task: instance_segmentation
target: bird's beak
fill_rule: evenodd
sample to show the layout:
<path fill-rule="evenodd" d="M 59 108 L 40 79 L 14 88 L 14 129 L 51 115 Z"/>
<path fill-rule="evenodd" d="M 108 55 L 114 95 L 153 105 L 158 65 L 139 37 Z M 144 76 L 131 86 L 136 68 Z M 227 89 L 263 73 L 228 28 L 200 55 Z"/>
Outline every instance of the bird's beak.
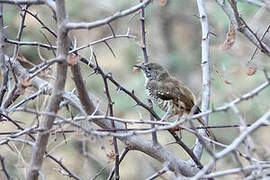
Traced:
<path fill-rule="evenodd" d="M 134 64 L 133 69 L 134 71 L 143 70 L 143 63 L 139 63 L 135 65 Z"/>
<path fill-rule="evenodd" d="M 137 64 L 133 66 L 133 68 L 138 69 L 142 69 L 142 65 L 141 64 Z"/>

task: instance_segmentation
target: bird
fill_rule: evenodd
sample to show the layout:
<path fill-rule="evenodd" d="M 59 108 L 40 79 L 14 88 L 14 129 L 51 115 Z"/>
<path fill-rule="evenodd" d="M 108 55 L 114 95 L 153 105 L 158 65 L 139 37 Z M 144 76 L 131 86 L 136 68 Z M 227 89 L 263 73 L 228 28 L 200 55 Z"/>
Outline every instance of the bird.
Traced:
<path fill-rule="evenodd" d="M 147 96 L 162 110 L 168 114 L 170 118 L 176 115 L 179 117 L 183 117 L 183 115 L 192 113 L 195 114 L 201 113 L 200 108 L 195 106 L 196 98 L 194 94 L 188 86 L 187 86 L 181 81 L 172 76 L 168 71 L 168 70 L 161 65 L 157 63 L 149 62 L 151 63 L 140 63 L 135 65 L 134 68 L 138 69 L 142 71 L 146 80 L 145 83 L 145 88 Z M 204 127 L 205 131 L 208 136 L 212 136 L 212 134 L 206 127 L 206 125 L 201 117 L 198 120 L 200 124 Z M 195 110 L 192 108 L 195 107 Z"/>

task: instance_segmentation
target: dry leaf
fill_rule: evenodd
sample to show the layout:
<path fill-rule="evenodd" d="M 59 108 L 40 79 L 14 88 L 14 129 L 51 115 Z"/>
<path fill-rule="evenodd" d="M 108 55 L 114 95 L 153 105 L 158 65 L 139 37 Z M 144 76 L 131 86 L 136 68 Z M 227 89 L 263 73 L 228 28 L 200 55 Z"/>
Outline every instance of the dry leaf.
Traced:
<path fill-rule="evenodd" d="M 14 94 L 15 96 L 18 95 L 23 95 L 25 92 L 25 88 L 24 88 L 21 86 L 19 86 L 15 92 Z"/>
<path fill-rule="evenodd" d="M 26 88 L 32 86 L 32 81 L 27 78 L 23 79 L 21 79 L 20 83 L 22 87 L 22 88 Z"/>
<path fill-rule="evenodd" d="M 229 85 L 231 84 L 231 82 L 227 80 L 224 80 L 225 83 Z"/>
<path fill-rule="evenodd" d="M 254 75 L 256 73 L 257 69 L 257 67 L 253 65 L 254 66 L 249 66 L 248 69 L 247 75 L 250 76 Z"/>
<path fill-rule="evenodd" d="M 236 35 L 235 29 L 233 25 L 231 24 L 230 23 L 229 32 L 227 34 L 226 38 L 224 42 L 221 46 L 221 49 L 225 51 L 226 50 L 230 49 L 233 45 L 235 43 Z"/>
<path fill-rule="evenodd" d="M 173 132 L 178 131 L 179 131 L 183 128 L 178 127 L 180 126 L 176 126 L 172 128 L 169 130 L 175 131 Z"/>
<path fill-rule="evenodd" d="M 96 137 L 94 136 L 90 136 L 89 140 L 90 138 L 90 142 L 95 143 L 96 141 Z"/>
<path fill-rule="evenodd" d="M 22 55 L 18 55 L 17 58 L 17 59 L 20 63 L 21 64 L 23 65 L 24 64 L 32 66 L 34 66 L 36 65 L 27 59 Z"/>
<path fill-rule="evenodd" d="M 216 73 L 218 78 L 224 82 L 226 84 L 230 85 L 231 83 L 231 82 L 225 79 L 223 75 L 224 74 L 221 74 L 217 68 L 216 68 L 214 64 L 213 67 Z"/>
<path fill-rule="evenodd" d="M 77 64 L 79 60 L 78 56 L 77 56 L 74 54 L 70 54 L 69 56 L 68 54 L 67 61 L 69 66 L 72 66 Z"/>
<path fill-rule="evenodd" d="M 112 149 L 109 153 L 108 155 L 107 153 L 107 157 L 108 157 L 110 161 L 114 161 L 115 159 L 115 154 L 113 150 Z"/>
<path fill-rule="evenodd" d="M 20 79 L 18 88 L 17 89 L 15 93 L 15 95 L 23 95 L 25 93 L 25 89 L 28 87 L 32 86 L 32 81 L 27 78 L 23 79 Z"/>
<path fill-rule="evenodd" d="M 168 0 L 160 0 L 159 3 L 160 6 L 166 6 L 168 2 Z"/>
<path fill-rule="evenodd" d="M 109 145 L 113 145 L 114 144 L 112 139 L 109 139 Z"/>
<path fill-rule="evenodd" d="M 132 67 L 132 72 L 140 71 L 140 68 L 138 67 L 136 67 L 136 65 L 140 66 L 144 64 L 144 61 L 140 60 L 137 61 L 138 63 Z"/>

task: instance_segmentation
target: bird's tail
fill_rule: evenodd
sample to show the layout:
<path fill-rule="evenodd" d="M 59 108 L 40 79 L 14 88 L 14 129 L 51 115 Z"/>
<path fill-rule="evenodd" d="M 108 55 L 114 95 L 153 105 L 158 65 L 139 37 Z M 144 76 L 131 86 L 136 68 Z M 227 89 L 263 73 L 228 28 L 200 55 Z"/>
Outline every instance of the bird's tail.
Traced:
<path fill-rule="evenodd" d="M 212 139 L 216 140 L 216 139 L 214 135 L 211 130 L 207 128 L 207 125 L 202 118 L 203 117 L 200 117 L 196 119 L 200 122 L 199 123 L 203 126 L 203 128 L 205 131 L 208 137 L 212 138 Z M 198 114 L 202 112 L 201 111 L 199 107 L 197 107 L 194 112 L 194 114 Z"/>
<path fill-rule="evenodd" d="M 206 124 L 202 118 L 200 117 L 197 119 L 202 126 L 206 133 L 208 137 L 215 139 L 215 137 L 210 129 L 208 129 Z"/>

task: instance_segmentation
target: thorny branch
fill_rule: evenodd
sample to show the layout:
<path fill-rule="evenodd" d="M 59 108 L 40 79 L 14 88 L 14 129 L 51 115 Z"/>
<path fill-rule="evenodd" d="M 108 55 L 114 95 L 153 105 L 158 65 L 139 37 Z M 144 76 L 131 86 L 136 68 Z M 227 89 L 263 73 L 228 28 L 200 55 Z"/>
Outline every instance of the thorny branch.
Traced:
<path fill-rule="evenodd" d="M 65 6 L 65 2 L 61 0 L 56 0 L 56 8 L 58 32 L 57 45 L 58 46 L 57 53 L 57 57 L 63 61 L 57 64 L 56 69 L 55 75 L 56 79 L 54 83 L 54 88 L 52 92 L 52 96 L 48 99 L 48 105 L 46 105 L 46 112 L 50 112 L 57 113 L 59 109 L 59 104 L 62 99 L 62 95 L 64 90 L 66 80 L 67 68 L 67 64 L 66 59 L 69 49 L 69 45 L 68 32 L 62 27 L 65 22 L 67 17 L 66 12 Z M 42 165 L 43 159 L 50 134 L 45 132 L 40 132 L 37 136 L 33 150 L 31 159 L 30 163 L 30 167 L 27 173 L 27 179 L 34 180 L 38 179 L 40 169 Z M 55 117 L 53 116 L 48 116 L 44 115 L 41 121 L 41 127 L 46 130 L 50 130 L 52 128 Z"/>
<path fill-rule="evenodd" d="M 1 110 L 2 108 L 2 104 L 4 96 L 7 91 L 8 85 L 8 74 L 9 72 L 7 64 L 5 60 L 5 46 L 4 41 L 5 37 L 4 32 L 3 15 L 3 4 L 0 4 L 0 57 L 1 61 L 0 65 L 2 78 L 1 85 L 0 96 L 0 100 Z"/>
<path fill-rule="evenodd" d="M 202 36 L 201 43 L 201 57 L 202 77 L 202 99 L 201 112 L 205 112 L 210 109 L 209 108 L 210 104 L 210 93 L 211 85 L 210 70 L 209 49 L 209 43 L 210 39 L 209 32 L 210 32 L 209 27 L 208 18 L 205 5 L 205 1 L 203 0 L 197 0 L 197 4 L 200 18 L 202 33 L 201 38 Z M 200 142 L 199 138 L 197 138 L 193 152 L 199 160 L 201 158 L 203 150 L 203 144 L 205 143 Z M 204 116 L 203 115 L 203 119 L 206 125 L 207 123 L 208 125 L 208 115 Z M 204 131 L 200 130 L 199 133 L 204 136 L 206 135 Z"/>
<path fill-rule="evenodd" d="M 144 59 L 144 63 L 148 63 L 149 59 L 148 61 L 148 56 L 146 44 L 146 36 L 145 19 L 145 10 L 143 6 L 141 9 L 141 13 L 139 14 L 141 14 L 140 18 L 141 24 L 141 47 L 143 54 Z M 156 132 L 153 132 L 152 135 L 153 145 L 158 144 L 158 141 Z M 153 108 L 152 100 L 148 99 L 148 104 L 151 109 Z M 150 113 L 150 119 L 153 120 L 154 120 L 153 114 L 152 116 Z M 152 129 L 153 128 L 156 126 L 152 125 Z M 142 2 L 142 0 L 139 1 Z"/>
<path fill-rule="evenodd" d="M 110 73 L 106 75 L 105 74 L 101 74 L 104 82 L 106 97 L 107 95 L 108 104 L 108 108 L 110 116 L 114 116 L 113 110 L 113 106 L 114 102 L 112 101 L 108 85 L 107 77 L 112 75 Z M 119 152 L 118 145 L 116 137 L 113 137 L 113 141 L 115 157 L 115 163 L 114 170 L 115 178 L 116 180 L 120 179 L 119 170 L 120 161 L 119 158 Z M 114 129 L 116 128 L 115 123 L 114 121 L 111 121 L 112 128 Z M 95 64 L 98 66 L 98 63 Z"/>

